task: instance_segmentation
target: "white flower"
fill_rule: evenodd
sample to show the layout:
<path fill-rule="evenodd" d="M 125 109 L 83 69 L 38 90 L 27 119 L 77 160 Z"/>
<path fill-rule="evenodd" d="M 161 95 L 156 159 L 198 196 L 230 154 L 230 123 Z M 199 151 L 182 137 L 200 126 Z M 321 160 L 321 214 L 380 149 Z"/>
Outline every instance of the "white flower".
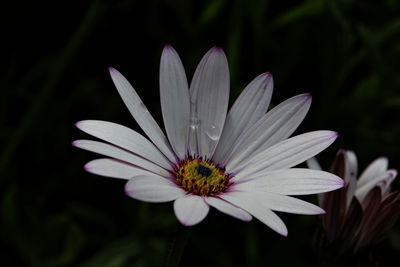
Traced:
<path fill-rule="evenodd" d="M 160 69 L 160 86 L 161 106 L 167 138 L 153 118 L 131 85 L 117 70 L 110 68 L 111 77 L 129 111 L 150 140 L 131 129 L 111 122 L 93 120 L 81 121 L 76 124 L 79 129 L 108 143 L 80 139 L 74 142 L 74 146 L 108 156 L 87 163 L 84 169 L 95 174 L 129 180 L 125 188 L 126 194 L 135 199 L 150 202 L 161 202 L 174 201 L 174 211 L 179 221 L 186 226 L 197 224 L 205 218 L 211 206 L 224 213 L 245 221 L 250 221 L 254 216 L 280 234 L 287 236 L 287 229 L 284 223 L 273 211 L 277 211 L 301 214 L 320 214 L 324 212 L 320 207 L 289 196 L 319 193 L 334 190 L 343 186 L 343 180 L 327 172 L 292 167 L 308 159 L 328 147 L 337 138 L 337 133 L 330 131 L 317 131 L 299 135 L 288 139 L 304 118 L 311 104 L 311 95 L 303 94 L 290 98 L 268 112 L 273 86 L 272 76 L 266 73 L 255 78 L 244 90 L 227 114 L 229 94 L 229 73 L 227 60 L 222 49 L 214 47 L 204 56 L 199 64 L 189 87 L 181 60 L 172 46 L 166 46 L 162 53 Z"/>

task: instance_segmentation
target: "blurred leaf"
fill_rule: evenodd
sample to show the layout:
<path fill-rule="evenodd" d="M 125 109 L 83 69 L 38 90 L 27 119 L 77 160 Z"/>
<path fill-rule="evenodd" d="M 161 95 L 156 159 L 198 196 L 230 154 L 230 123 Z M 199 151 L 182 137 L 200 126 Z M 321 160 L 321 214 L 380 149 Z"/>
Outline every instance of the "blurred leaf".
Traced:
<path fill-rule="evenodd" d="M 391 98 L 386 100 L 385 105 L 388 108 L 396 107 L 400 107 L 400 97 L 395 97 L 397 98 Z"/>
<path fill-rule="evenodd" d="M 293 23 L 301 19 L 303 19 L 309 16 L 317 15 L 319 13 L 325 8 L 326 4 L 326 0 L 306 0 L 304 3 L 294 8 L 290 9 L 286 12 L 279 16 L 278 18 L 274 20 L 273 24 L 275 27 L 279 27 L 283 26 L 287 24 Z"/>
<path fill-rule="evenodd" d="M 376 36 L 376 42 L 380 44 L 381 43 L 385 42 L 394 37 L 397 37 L 397 39 L 400 35 L 400 19 L 395 19 L 397 20 L 391 21 L 381 30 L 380 30 Z"/>
<path fill-rule="evenodd" d="M 365 102 L 376 99 L 378 97 L 379 93 L 378 89 L 379 87 L 379 83 L 380 81 L 378 76 L 376 75 L 372 75 L 368 77 L 367 77 L 358 84 L 355 89 L 353 95 L 355 99 L 355 101 L 360 103 Z"/>
<path fill-rule="evenodd" d="M 219 14 L 226 3 L 227 0 L 212 0 L 211 2 L 210 0 L 202 12 L 200 16 L 200 18 L 199 22 L 200 26 L 204 25 L 210 22 L 215 19 L 215 17 Z"/>
<path fill-rule="evenodd" d="M 16 205 L 17 201 L 16 202 L 16 197 L 18 190 L 16 185 L 12 185 L 14 186 L 10 186 L 8 190 L 3 194 L 1 204 L 1 214 L 2 219 L 1 221 L 2 227 L 8 228 L 17 226 L 19 222 Z"/>
<path fill-rule="evenodd" d="M 68 204 L 67 209 L 68 213 L 72 216 L 76 217 L 80 224 L 86 224 L 92 227 L 98 227 L 103 233 L 103 235 L 109 234 L 109 232 L 115 231 L 114 227 L 115 227 L 114 221 L 109 217 L 104 212 L 100 207 L 96 208 L 88 205 L 84 203 L 79 203 L 73 202 Z"/>
<path fill-rule="evenodd" d="M 229 22 L 230 27 L 229 31 L 230 33 L 227 42 L 227 49 L 230 72 L 231 80 L 235 84 L 237 80 L 237 75 L 239 64 L 240 47 L 242 38 L 242 34 L 244 26 L 243 25 L 243 14 L 246 7 L 242 5 L 242 1 L 236 0 L 233 6 L 233 9 L 230 15 Z"/>
<path fill-rule="evenodd" d="M 136 240 L 131 237 L 127 237 L 116 241 L 106 247 L 95 255 L 90 259 L 85 262 L 78 265 L 80 267 L 96 267 L 100 266 L 105 267 L 111 267 L 128 266 L 128 262 L 130 262 L 133 257 L 137 257 L 140 251 L 140 245 L 133 241 Z"/>
<path fill-rule="evenodd" d="M 33 258 L 33 253 L 30 248 L 29 236 L 27 236 L 28 232 L 23 228 L 21 220 L 21 210 L 18 205 L 18 201 L 17 197 L 19 191 L 17 185 L 11 185 L 8 189 L 4 194 L 2 198 L 1 205 L 1 235 L 3 240 L 7 240 L 9 246 L 18 251 L 22 259 L 18 259 L 26 262 L 32 262 Z"/>
<path fill-rule="evenodd" d="M 58 214 L 44 220 L 44 225 L 41 225 L 40 230 L 36 232 L 35 240 L 33 249 L 36 251 L 37 255 L 41 258 L 39 266 L 67 266 L 74 262 L 81 251 L 86 241 L 83 233 L 75 223 L 70 220 L 66 214 Z M 48 244 L 54 244 L 49 247 Z"/>

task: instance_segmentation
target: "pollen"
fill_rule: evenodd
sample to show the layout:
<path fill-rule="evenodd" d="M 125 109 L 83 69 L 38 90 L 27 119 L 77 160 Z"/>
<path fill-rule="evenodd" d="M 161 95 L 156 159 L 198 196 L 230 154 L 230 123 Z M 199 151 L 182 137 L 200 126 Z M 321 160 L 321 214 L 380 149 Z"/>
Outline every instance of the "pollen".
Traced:
<path fill-rule="evenodd" d="M 203 160 L 200 158 L 189 158 L 189 159 L 180 161 L 175 176 L 178 185 L 182 186 L 187 192 L 192 193 L 197 195 L 201 195 L 210 196 L 218 194 L 225 191 L 229 186 L 229 181 L 230 177 L 228 173 L 227 175 L 224 170 L 216 166 L 209 160 Z"/>

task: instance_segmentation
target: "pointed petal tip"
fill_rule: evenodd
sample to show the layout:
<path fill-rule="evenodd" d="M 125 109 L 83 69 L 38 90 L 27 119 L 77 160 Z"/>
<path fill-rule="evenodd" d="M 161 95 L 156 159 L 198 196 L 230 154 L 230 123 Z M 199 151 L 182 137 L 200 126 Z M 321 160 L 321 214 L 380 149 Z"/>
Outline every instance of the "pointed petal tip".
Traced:
<path fill-rule="evenodd" d="M 330 131 L 331 133 L 330 139 L 331 137 L 334 141 L 335 140 L 339 137 L 339 133 L 335 131 Z"/>
<path fill-rule="evenodd" d="M 314 132 L 318 132 L 320 133 L 329 140 L 329 139 L 333 139 L 333 142 L 339 135 L 339 133 L 335 131 L 329 130 L 318 130 Z"/>
<path fill-rule="evenodd" d="M 261 77 L 269 82 L 271 82 L 273 79 L 273 75 L 269 72 L 265 72 L 261 74 L 260 77 Z"/>
<path fill-rule="evenodd" d="M 267 77 L 272 77 L 273 75 L 269 72 L 265 72 L 260 75 Z"/>
<path fill-rule="evenodd" d="M 73 125 L 79 129 L 81 129 L 82 125 L 82 123 L 85 121 L 79 121 L 77 122 Z"/>
<path fill-rule="evenodd" d="M 311 101 L 312 99 L 312 95 L 309 93 L 305 93 L 298 95 L 295 97 L 300 97 L 305 99 L 307 101 Z"/>
<path fill-rule="evenodd" d="M 110 66 L 109 65 L 108 69 L 110 73 L 112 73 L 116 71 L 116 69 Z"/>
<path fill-rule="evenodd" d="M 334 187 L 328 191 L 332 191 L 345 187 L 346 183 L 345 184 L 345 179 L 344 181 L 341 177 L 334 175 L 337 176 L 333 178 L 337 178 L 332 181 L 331 179 L 331 185 Z"/>
<path fill-rule="evenodd" d="M 78 145 L 78 140 L 74 140 L 76 141 L 72 141 L 71 144 L 72 146 L 77 147 Z"/>
<path fill-rule="evenodd" d="M 167 51 L 173 49 L 173 47 L 171 45 L 167 44 L 166 44 L 163 49 L 165 51 Z"/>
<path fill-rule="evenodd" d="M 398 172 L 396 171 L 398 170 L 392 169 L 387 172 L 389 172 L 388 176 L 390 177 L 388 178 L 393 178 L 397 176 Z"/>
<path fill-rule="evenodd" d="M 173 54 L 177 54 L 177 53 L 174 48 L 170 45 L 165 45 L 162 52 L 163 56 L 162 57 L 166 56 L 167 55 Z"/>
<path fill-rule="evenodd" d="M 212 47 L 210 51 L 218 53 L 220 53 L 224 54 L 224 52 L 222 48 L 218 46 L 213 46 L 215 47 Z"/>

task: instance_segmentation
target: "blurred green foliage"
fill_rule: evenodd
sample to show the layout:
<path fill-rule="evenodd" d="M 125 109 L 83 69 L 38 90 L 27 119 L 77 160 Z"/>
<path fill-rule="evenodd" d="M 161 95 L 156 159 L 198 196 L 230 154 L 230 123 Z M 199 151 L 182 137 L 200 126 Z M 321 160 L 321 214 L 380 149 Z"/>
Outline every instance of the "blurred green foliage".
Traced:
<path fill-rule="evenodd" d="M 158 91 L 158 71 L 160 55 L 164 44 L 171 44 L 177 49 L 187 70 L 187 76 L 191 77 L 202 55 L 213 45 L 221 46 L 227 54 L 231 72 L 231 102 L 236 98 L 247 83 L 258 74 L 268 71 L 274 74 L 275 89 L 273 97 L 274 105 L 295 94 L 309 92 L 313 94 L 313 104 L 309 114 L 297 133 L 319 129 L 331 129 L 340 132 L 339 140 L 318 158 L 327 167 L 339 147 L 355 150 L 359 158 L 361 168 L 378 156 L 389 156 L 391 168 L 400 168 L 399 136 L 400 94 L 400 1 L 344 0 L 270 1 L 257 0 L 159 1 L 92 1 L 18 2 L 6 0 L 2 4 L 1 14 L 2 58 L 0 112 L 0 210 L 1 266 L 163 266 L 177 223 L 170 204 L 147 204 L 127 198 L 123 192 L 123 181 L 94 176 L 83 171 L 82 166 L 97 155 L 71 148 L 71 140 L 87 137 L 73 126 L 74 122 L 84 119 L 99 119 L 117 122 L 140 131 L 121 101 L 107 73 L 108 65 L 116 67 L 130 80 L 156 119 L 162 124 Z M 257 221 L 243 223 L 213 210 L 205 221 L 194 228 L 181 266 L 304 266 L 317 265 L 313 242 L 319 222 L 314 216 L 282 215 L 289 228 L 289 238 L 282 238 Z M 400 231 L 398 223 L 375 249 L 380 260 L 390 262 L 400 250 Z"/>

